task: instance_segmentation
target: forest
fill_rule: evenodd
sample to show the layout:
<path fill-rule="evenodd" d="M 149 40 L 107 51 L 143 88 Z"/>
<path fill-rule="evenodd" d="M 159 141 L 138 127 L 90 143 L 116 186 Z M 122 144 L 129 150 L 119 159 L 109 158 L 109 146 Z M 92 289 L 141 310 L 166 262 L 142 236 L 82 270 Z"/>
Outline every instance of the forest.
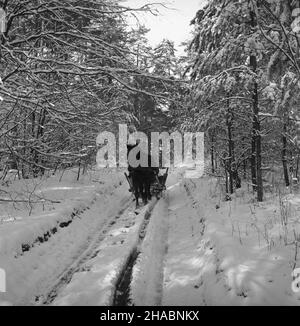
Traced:
<path fill-rule="evenodd" d="M 127 0 L 0 0 L 0 305 L 64 305 L 119 306 L 299 305 L 300 295 L 299 245 L 300 241 L 300 137 L 300 0 L 200 0 L 186 30 L 190 29 L 189 37 L 179 46 L 172 38 L 162 38 L 155 46 L 149 37 L 150 29 L 143 17 L 167 19 L 160 12 L 175 10 L 168 1 L 152 2 L 142 0 L 140 6 L 130 6 Z M 204 175 L 197 174 L 197 166 L 151 167 L 147 170 L 127 166 L 130 147 L 136 156 L 137 142 L 130 143 L 135 130 L 150 138 L 153 134 L 193 134 L 204 135 L 205 164 Z M 108 139 L 107 134 L 121 147 L 125 164 L 98 167 L 97 154 Z M 174 138 L 170 145 L 173 164 L 176 151 Z M 120 138 L 120 126 L 126 127 L 124 139 Z M 156 141 L 157 156 L 163 146 Z M 173 0 L 178 7 L 184 0 Z"/>
<path fill-rule="evenodd" d="M 1 36 L 1 103 L 0 112 L 1 116 L 0 155 L 2 175 L 3 180 L 9 170 L 16 169 L 20 178 L 35 177 L 49 171 L 69 167 L 95 163 L 96 137 L 101 130 L 117 130 L 119 123 L 136 123 L 142 131 L 151 130 L 154 125 L 168 128 L 171 120 L 170 114 L 162 111 L 162 107 L 172 108 L 172 113 L 180 102 L 178 92 L 184 82 L 179 78 L 180 70 L 172 42 L 165 40 L 154 49 L 150 47 L 145 36 L 148 31 L 143 25 L 136 29 L 129 28 L 126 16 L 128 12 L 149 11 L 155 13 L 157 9 L 150 5 L 134 10 L 124 7 L 119 1 L 4 1 L 1 6 L 6 14 L 5 32 Z"/>
<path fill-rule="evenodd" d="M 153 49 L 147 39 L 147 29 L 143 24 L 133 29 L 128 23 L 128 16 L 146 12 L 150 15 L 158 15 L 160 5 L 151 4 L 135 9 L 124 6 L 123 2 L 110 0 L 88 1 L 5 0 L 0 3 L 3 12 L 0 57 L 0 111 L 1 119 L 0 147 L 1 177 L 4 181 L 9 170 L 17 170 L 19 178 L 35 177 L 48 171 L 77 166 L 84 168 L 93 163 L 95 156 L 95 135 L 102 130 L 116 130 L 119 123 L 133 123 L 143 132 L 180 130 L 205 132 L 207 154 L 210 158 L 211 173 L 220 173 L 226 176 L 227 194 L 233 193 L 243 180 L 250 184 L 259 201 L 263 201 L 264 173 L 275 168 L 284 176 L 284 182 L 287 187 L 297 181 L 299 165 L 298 129 L 299 81 L 299 51 L 300 11 L 298 1 L 272 0 L 211 0 L 196 13 L 191 23 L 193 31 L 190 39 L 185 42 L 186 54 L 178 56 L 173 42 L 165 39 Z"/>

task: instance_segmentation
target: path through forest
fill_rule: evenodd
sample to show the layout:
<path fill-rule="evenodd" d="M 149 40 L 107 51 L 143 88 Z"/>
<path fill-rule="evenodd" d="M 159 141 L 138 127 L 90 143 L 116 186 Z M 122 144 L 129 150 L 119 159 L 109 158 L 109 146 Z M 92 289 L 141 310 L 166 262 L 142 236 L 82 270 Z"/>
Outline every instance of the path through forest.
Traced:
<path fill-rule="evenodd" d="M 292 268 L 295 264 L 294 248 L 283 244 L 274 200 L 253 207 L 242 192 L 230 202 L 224 202 L 220 196 L 217 179 L 207 176 L 196 179 L 187 179 L 181 170 L 169 174 L 166 192 L 160 200 L 154 199 L 137 212 L 122 173 L 113 172 L 102 178 L 101 187 L 96 187 L 86 195 L 93 199 L 85 202 L 85 206 L 78 210 L 69 222 L 60 222 L 57 230 L 44 239 L 27 246 L 25 252 L 15 253 L 13 243 L 8 244 L 6 254 L 1 257 L 1 263 L 8 272 L 8 291 L 0 296 L 1 304 L 42 305 L 106 305 L 110 306 L 139 305 L 208 305 L 299 304 L 299 294 L 291 292 Z M 45 223 L 46 216 L 33 218 L 40 226 L 35 233 L 44 232 L 51 223 Z M 23 234 L 19 232 L 29 245 L 31 238 L 28 233 Z M 272 217 L 272 223 L 266 231 L 265 221 Z M 18 224 L 25 220 L 10 225 L 10 229 L 18 230 Z M 60 189 L 66 188 L 64 183 Z M 29 225 L 34 222 L 28 220 Z"/>

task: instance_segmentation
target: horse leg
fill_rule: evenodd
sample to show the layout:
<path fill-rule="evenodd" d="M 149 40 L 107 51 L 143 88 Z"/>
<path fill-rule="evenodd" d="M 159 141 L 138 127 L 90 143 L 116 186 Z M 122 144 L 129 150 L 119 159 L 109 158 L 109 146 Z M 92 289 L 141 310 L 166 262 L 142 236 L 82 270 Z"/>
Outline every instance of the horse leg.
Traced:
<path fill-rule="evenodd" d="M 152 195 L 150 190 L 151 184 L 149 179 L 147 185 L 147 190 L 148 200 L 151 200 L 152 199 Z"/>
<path fill-rule="evenodd" d="M 136 208 L 140 207 L 139 206 L 139 198 L 138 194 L 135 194 L 136 204 Z"/>
<path fill-rule="evenodd" d="M 139 185 L 138 176 L 134 173 L 133 172 L 132 177 L 133 193 L 135 197 L 136 204 L 136 208 L 140 207 L 139 206 Z"/>
<path fill-rule="evenodd" d="M 150 187 L 151 189 L 151 184 L 154 180 L 152 173 L 152 171 L 149 171 L 147 175 L 146 182 L 146 195 L 148 200 L 151 200 L 152 198 L 151 192 Z"/>
<path fill-rule="evenodd" d="M 150 183 L 149 185 L 148 179 L 146 179 L 144 185 L 144 196 L 146 201 L 150 200 L 152 198 L 149 198 L 150 194 L 150 188 L 149 190 L 150 186 Z"/>
<path fill-rule="evenodd" d="M 139 189 L 138 185 L 135 185 L 134 189 L 134 193 L 136 202 L 136 208 L 140 207 L 139 206 Z"/>
<path fill-rule="evenodd" d="M 141 174 L 140 177 L 138 180 L 138 197 L 140 197 L 145 205 L 147 202 L 145 200 L 145 190 L 143 177 Z"/>
<path fill-rule="evenodd" d="M 147 203 L 145 196 L 145 191 L 144 180 L 141 180 L 140 187 L 140 192 L 142 200 L 144 204 L 148 204 Z"/>

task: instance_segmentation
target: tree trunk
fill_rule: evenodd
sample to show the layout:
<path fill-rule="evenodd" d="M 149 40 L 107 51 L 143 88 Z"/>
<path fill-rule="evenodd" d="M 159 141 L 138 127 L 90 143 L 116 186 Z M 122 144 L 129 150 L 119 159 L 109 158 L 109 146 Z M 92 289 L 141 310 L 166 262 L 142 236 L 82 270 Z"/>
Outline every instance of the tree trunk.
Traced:
<path fill-rule="evenodd" d="M 253 191 L 256 192 L 257 190 L 256 172 L 256 146 L 254 132 L 254 126 L 252 127 L 253 129 L 251 145 L 251 176 Z"/>
<path fill-rule="evenodd" d="M 287 164 L 287 139 L 286 135 L 287 129 L 287 125 L 285 121 L 283 126 L 282 143 L 282 160 L 284 176 L 286 187 L 289 187 L 290 184 L 289 177 L 288 169 Z"/>
<path fill-rule="evenodd" d="M 256 162 L 255 165 L 253 160 L 252 165 L 253 173 L 255 167 L 256 177 L 256 184 L 255 182 L 257 194 L 257 199 L 259 202 L 263 201 L 263 190 L 262 171 L 261 166 L 262 162 L 261 155 L 261 145 L 260 122 L 259 117 L 258 94 L 258 86 L 256 77 L 253 82 L 252 98 L 253 102 L 253 122 L 252 129 L 253 127 L 252 138 L 252 158 L 255 158 Z M 253 52 L 250 56 L 250 66 L 252 70 L 256 75 L 257 72 L 257 59 L 256 54 L 254 49 Z M 251 8 L 250 14 L 251 18 L 251 26 L 253 30 L 257 27 L 257 23 L 255 13 Z M 255 155 L 253 152 L 255 149 Z"/>
<path fill-rule="evenodd" d="M 77 177 L 77 181 L 79 181 L 81 168 L 81 162 L 79 162 L 78 170 Z"/>
<path fill-rule="evenodd" d="M 232 166 L 234 155 L 234 144 L 232 138 L 232 113 L 229 107 L 229 102 L 228 105 L 228 109 L 226 121 L 228 133 L 228 146 L 229 158 L 228 163 L 229 183 L 229 188 L 230 194 L 233 194 L 233 179 Z"/>
<path fill-rule="evenodd" d="M 215 164 L 214 149 L 214 135 L 212 135 L 211 138 L 211 150 L 210 148 L 211 156 L 211 171 L 213 175 L 215 172 Z"/>
<path fill-rule="evenodd" d="M 298 180 L 298 176 L 299 164 L 299 154 L 297 154 L 297 158 L 296 169 L 295 176 Z"/>
<path fill-rule="evenodd" d="M 225 167 L 225 181 L 226 193 L 226 197 L 227 197 L 229 192 L 228 181 L 228 175 L 226 167 L 226 165 L 224 165 Z"/>
<path fill-rule="evenodd" d="M 259 202 L 263 201 L 263 183 L 262 179 L 261 158 L 261 144 L 260 123 L 259 119 L 258 96 L 258 89 L 257 91 L 258 86 L 256 81 L 254 82 L 253 97 L 253 138 L 252 145 L 254 146 L 255 150 L 255 154 L 256 166 L 255 164 L 256 172 L 256 183 L 257 199 Z M 253 59 L 255 63 L 254 62 L 255 72 L 256 70 L 256 57 L 252 56 Z"/>

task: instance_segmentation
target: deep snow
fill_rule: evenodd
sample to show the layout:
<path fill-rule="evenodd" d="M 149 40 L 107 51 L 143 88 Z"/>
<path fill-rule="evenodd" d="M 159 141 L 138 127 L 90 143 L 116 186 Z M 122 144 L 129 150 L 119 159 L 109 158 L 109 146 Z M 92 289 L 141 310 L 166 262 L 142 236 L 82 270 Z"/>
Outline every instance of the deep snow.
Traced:
<path fill-rule="evenodd" d="M 196 178 L 193 172 L 180 169 L 169 173 L 166 193 L 159 201 L 153 200 L 140 210 L 137 214 L 122 171 L 114 170 L 91 171 L 76 182 L 76 171 L 68 171 L 61 180 L 59 175 L 39 181 L 37 186 L 33 181 L 14 181 L 10 187 L 19 191 L 33 187 L 37 196 L 60 203 L 46 201 L 37 203 L 30 207 L 20 204 L 16 207 L 9 203 L 2 205 L 0 231 L 0 267 L 7 272 L 7 293 L 0 293 L 0 304 L 29 305 L 40 304 L 69 305 L 112 305 L 117 284 L 132 252 L 136 251 L 138 255 L 133 265 L 129 288 L 129 304 L 140 305 L 300 305 L 300 295 L 291 290 L 293 268 L 300 267 L 297 251 L 300 229 L 300 195 L 269 196 L 264 203 L 257 204 L 245 188 L 238 191 L 231 201 L 223 201 L 218 179 L 207 176 Z"/>

